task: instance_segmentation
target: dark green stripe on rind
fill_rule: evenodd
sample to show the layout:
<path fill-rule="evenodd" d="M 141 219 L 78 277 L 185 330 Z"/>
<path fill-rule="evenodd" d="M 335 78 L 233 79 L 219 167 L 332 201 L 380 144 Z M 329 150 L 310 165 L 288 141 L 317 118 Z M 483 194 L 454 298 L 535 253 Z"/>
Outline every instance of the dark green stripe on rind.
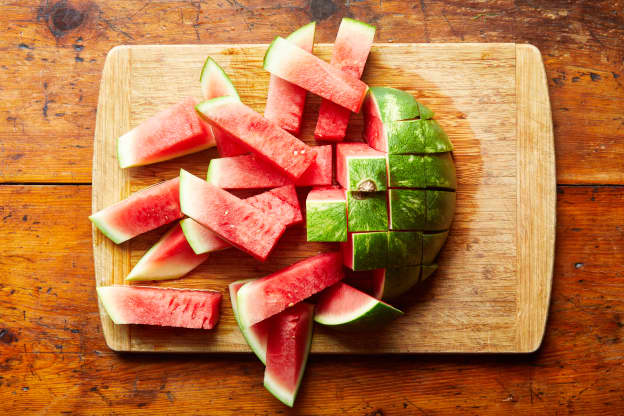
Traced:
<path fill-rule="evenodd" d="M 386 162 L 385 157 L 359 157 L 351 156 L 346 159 L 348 174 L 348 191 L 353 191 L 372 192 L 387 190 L 387 181 Z"/>
<path fill-rule="evenodd" d="M 427 217 L 426 212 L 426 190 L 401 189 L 389 189 L 390 230 L 425 230 Z"/>
<path fill-rule="evenodd" d="M 398 267 L 420 265 L 422 263 L 423 243 L 423 234 L 418 231 L 388 231 L 388 247 L 387 251 L 388 255 L 388 264 L 396 268 Z"/>
<path fill-rule="evenodd" d="M 423 157 L 424 171 L 426 180 L 425 186 L 432 188 L 445 188 L 455 190 L 457 185 L 456 178 L 456 171 L 454 162 L 450 153 L 445 153 L 424 155 Z"/>
<path fill-rule="evenodd" d="M 348 232 L 371 231 L 386 231 L 388 228 L 388 216 L 386 192 L 347 192 Z"/>
<path fill-rule="evenodd" d="M 267 61 L 271 59 L 272 48 L 280 37 L 278 36 L 277 38 L 276 36 L 269 46 L 266 51 L 263 60 L 263 68 L 265 68 L 266 70 Z"/>
<path fill-rule="evenodd" d="M 426 192 L 426 220 L 425 231 L 435 231 L 448 230 L 452 222 L 455 213 L 456 193 L 451 191 L 431 190 L 427 189 Z"/>
<path fill-rule="evenodd" d="M 424 120 L 421 125 L 422 135 L 425 141 L 425 146 L 424 153 L 434 153 L 449 152 L 453 150 L 453 146 L 448 136 L 441 127 L 435 120 Z"/>
<path fill-rule="evenodd" d="M 421 266 L 409 266 L 411 267 L 395 268 L 387 268 L 385 271 L 385 275 L 382 299 L 387 300 L 396 298 L 409 291 L 414 286 L 419 283 L 421 274 Z"/>
<path fill-rule="evenodd" d="M 315 321 L 320 324 L 336 330 L 345 331 L 365 331 L 377 329 L 382 327 L 403 314 L 403 312 L 382 301 L 378 301 L 368 310 L 364 313 L 350 320 L 329 325 L 319 320 L 318 321 L 315 315 Z"/>
<path fill-rule="evenodd" d="M 444 244 L 446 240 L 448 235 L 448 230 L 440 233 L 423 234 L 422 259 L 422 264 L 430 264 L 434 262 L 437 256 Z"/>
<path fill-rule="evenodd" d="M 306 219 L 307 241 L 324 242 L 342 242 L 347 241 L 347 226 L 346 201 L 306 201 Z"/>
<path fill-rule="evenodd" d="M 390 187 L 403 188 L 425 188 L 427 185 L 425 170 L 425 165 L 423 156 L 417 155 L 387 155 L 388 164 L 389 184 Z"/>
<path fill-rule="evenodd" d="M 378 232 L 352 233 L 353 267 L 354 271 L 379 269 L 385 267 L 388 259 L 388 232 Z"/>

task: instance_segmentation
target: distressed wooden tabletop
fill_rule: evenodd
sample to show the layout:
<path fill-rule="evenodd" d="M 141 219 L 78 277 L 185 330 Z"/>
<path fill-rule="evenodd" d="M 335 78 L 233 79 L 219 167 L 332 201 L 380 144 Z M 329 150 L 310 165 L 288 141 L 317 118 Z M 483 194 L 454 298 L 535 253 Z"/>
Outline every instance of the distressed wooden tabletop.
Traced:
<path fill-rule="evenodd" d="M 130 413 L 163 414 L 303 414 L 318 415 L 471 414 L 622 414 L 624 410 L 624 139 L 624 3 L 620 1 L 456 1 L 322 0 L 279 2 L 252 0 L 185 1 L 86 1 L 44 0 L 0 2 L 0 299 L 0 407 L 6 414 L 107 414 Z M 102 337 L 94 286 L 90 223 L 92 142 L 100 74 L 107 50 L 118 44 L 193 43 L 262 43 L 312 20 L 318 20 L 317 41 L 332 42 L 341 17 L 350 16 L 376 24 L 378 42 L 529 42 L 541 49 L 548 77 L 557 151 L 558 214 L 556 260 L 549 319 L 542 348 L 532 355 L 312 356 L 295 411 L 289 411 L 262 388 L 262 366 L 251 355 L 125 355 L 108 350 Z"/>

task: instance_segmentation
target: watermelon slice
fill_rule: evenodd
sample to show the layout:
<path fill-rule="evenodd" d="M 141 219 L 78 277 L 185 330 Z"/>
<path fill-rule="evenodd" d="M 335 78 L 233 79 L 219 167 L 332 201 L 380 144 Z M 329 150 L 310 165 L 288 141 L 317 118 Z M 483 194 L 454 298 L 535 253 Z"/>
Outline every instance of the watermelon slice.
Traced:
<path fill-rule="evenodd" d="M 453 219 L 455 211 L 456 193 L 451 191 L 433 190 L 428 189 L 426 192 L 426 225 L 425 230 L 432 231 L 437 231 L 449 229 Z"/>
<path fill-rule="evenodd" d="M 213 58 L 208 57 L 205 62 L 200 77 L 200 82 L 204 99 L 207 100 L 223 96 L 230 96 L 235 97 L 240 100 L 238 92 L 225 72 L 216 62 Z M 249 150 L 243 146 L 234 138 L 228 133 L 216 127 L 212 127 L 217 147 L 221 156 L 234 156 L 242 154 L 249 153 Z"/>
<path fill-rule="evenodd" d="M 219 311 L 222 296 L 220 292 L 205 290 L 196 290 L 134 286 L 117 286 L 97 287 L 99 298 L 112 321 L 116 324 L 138 324 L 205 329 L 212 329 L 219 320 Z"/>
<path fill-rule="evenodd" d="M 162 280 L 175 279 L 183 276 L 205 261 L 208 257 L 208 254 L 196 255 L 186 239 L 179 223 L 170 230 L 153 246 L 148 250 L 135 266 L 125 280 L 133 281 L 156 280 Z"/>
<path fill-rule="evenodd" d="M 294 44 L 278 36 L 270 45 L 264 57 L 264 69 L 270 73 L 348 109 L 353 112 L 358 113 L 366 95 L 368 88 L 366 84 L 357 78 L 346 73 L 298 47 Z"/>
<path fill-rule="evenodd" d="M 272 122 L 242 103 L 236 97 L 221 97 L 202 102 L 196 108 L 200 115 L 212 124 L 218 127 L 239 139 L 242 144 L 252 150 L 264 160 L 294 180 L 300 177 L 309 167 L 314 160 L 316 156 L 309 146 L 280 128 Z"/>
<path fill-rule="evenodd" d="M 302 302 L 295 305 L 278 314 L 271 320 L 273 324 L 269 332 L 267 347 L 266 369 L 264 375 L 264 385 L 275 397 L 288 406 L 292 407 L 296 398 L 304 373 L 312 341 L 314 309 L 314 305 Z"/>
<path fill-rule="evenodd" d="M 217 233 L 224 240 L 262 261 L 266 260 L 269 254 L 285 230 L 285 224 L 278 219 L 249 204 L 229 193 L 208 183 L 181 169 L 180 178 L 180 205 L 183 213 Z"/>
<path fill-rule="evenodd" d="M 371 270 L 385 267 L 389 259 L 388 252 L 388 232 L 367 232 L 353 233 L 349 232 L 347 242 L 341 243 L 344 265 L 354 271 L 367 270 Z"/>
<path fill-rule="evenodd" d="M 179 178 L 175 178 L 149 187 L 133 194 L 121 201 L 93 214 L 89 218 L 100 231 L 117 244 L 124 242 L 138 235 L 152 230 L 183 217 L 180 209 L 179 192 L 180 183 Z"/>
<path fill-rule="evenodd" d="M 274 189 L 246 199 L 245 202 L 268 213 L 282 221 L 286 227 L 303 221 L 297 195 L 294 186 L 288 185 L 283 187 Z M 181 226 L 185 236 L 195 254 L 200 254 L 220 250 L 231 247 L 231 245 L 223 240 L 213 231 L 190 218 L 181 221 Z"/>
<path fill-rule="evenodd" d="M 423 263 L 422 259 L 423 245 L 423 234 L 418 231 L 388 231 L 388 264 L 393 267 L 414 266 Z"/>
<path fill-rule="evenodd" d="M 292 179 L 267 164 L 254 155 L 250 154 L 233 157 L 211 159 L 207 175 L 207 180 L 214 185 L 226 189 L 253 189 L 275 187 L 293 183 Z M 325 146 L 313 146 L 310 150 L 316 153 L 316 158 L 302 176 L 293 182 L 298 186 L 313 186 L 332 185 L 332 148 L 330 144 Z"/>
<path fill-rule="evenodd" d="M 343 189 L 329 188 L 322 188 L 320 189 L 313 189 L 308 195 L 306 201 L 306 219 L 307 241 L 334 242 L 339 242 L 346 241 L 347 237 L 347 203 Z"/>
<path fill-rule="evenodd" d="M 386 192 L 357 192 L 347 191 L 347 198 L 348 222 L 348 230 L 351 232 L 374 231 L 384 231 L 388 229 L 388 214 Z"/>
<path fill-rule="evenodd" d="M 192 98 L 187 98 L 181 102 L 160 112 L 118 138 L 117 145 L 118 161 L 121 168 L 125 168 L 150 164 L 171 159 L 206 149 L 215 146 L 215 139 L 211 128 L 200 120 L 194 109 L 198 101 Z"/>
<path fill-rule="evenodd" d="M 372 192 L 387 190 L 387 178 L 386 155 L 370 147 L 364 143 L 340 143 L 336 145 L 336 180 L 347 190 L 351 191 Z"/>
<path fill-rule="evenodd" d="M 361 77 L 368 56 L 372 45 L 375 32 L 375 27 L 350 18 L 343 18 L 340 25 L 333 48 L 332 65 L 340 69 L 345 73 L 357 78 Z M 320 107 L 317 123 L 314 135 L 317 140 L 341 141 L 345 135 L 351 112 L 345 108 L 330 101 L 323 100 Z"/>
<path fill-rule="evenodd" d="M 248 327 L 272 316 L 326 288 L 341 280 L 344 276 L 340 252 L 328 252 L 303 260 L 275 273 L 260 279 L 252 281 L 244 285 L 238 292 L 238 304 L 240 320 L 243 326 Z"/>
<path fill-rule="evenodd" d="M 357 289 L 377 299 L 382 299 L 384 287 L 384 274 L 380 272 L 384 269 L 369 270 L 365 271 L 354 271 L 347 269 L 345 278 L 342 282 Z"/>
<path fill-rule="evenodd" d="M 282 79 L 274 75 L 271 75 L 269 85 L 267 99 L 264 116 L 282 128 L 294 134 L 298 134 L 300 129 L 301 119 L 304 108 L 306 96 L 306 90 Z M 311 22 L 290 34 L 286 39 L 302 49 L 311 53 L 314 45 L 315 27 L 315 22 Z"/>
<path fill-rule="evenodd" d="M 251 349 L 253 351 L 263 364 L 266 364 L 267 342 L 269 331 L 272 325 L 273 319 L 268 319 L 249 327 L 246 327 L 241 324 L 238 311 L 237 300 L 237 294 L 239 290 L 243 285 L 252 280 L 242 280 L 231 283 L 229 286 L 229 291 L 233 312 L 237 323 L 247 343 Z"/>
<path fill-rule="evenodd" d="M 390 189 L 388 193 L 388 197 L 390 209 L 390 230 L 421 230 L 425 229 L 427 220 L 426 215 L 426 190 L 402 189 Z"/>
<path fill-rule="evenodd" d="M 358 290 L 342 282 L 339 282 L 321 293 L 317 303 L 314 320 L 318 323 L 335 329 L 348 331 L 355 330 L 374 330 L 401 316 L 403 312 L 380 300 Z"/>

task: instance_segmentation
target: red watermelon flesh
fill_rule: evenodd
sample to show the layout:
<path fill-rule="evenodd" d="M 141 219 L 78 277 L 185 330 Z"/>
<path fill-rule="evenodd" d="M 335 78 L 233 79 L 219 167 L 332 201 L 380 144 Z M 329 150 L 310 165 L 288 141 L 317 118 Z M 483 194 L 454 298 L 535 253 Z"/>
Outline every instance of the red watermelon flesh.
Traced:
<path fill-rule="evenodd" d="M 214 327 L 218 321 L 222 296 L 220 292 L 205 290 L 190 290 L 137 286 L 109 286 L 97 288 L 99 298 L 112 321 L 116 324 L 139 324 L 178 327 L 210 329 Z"/>
<path fill-rule="evenodd" d="M 371 93 L 365 100 L 363 112 L 364 114 L 364 136 L 369 146 L 379 151 L 387 152 L 388 148 L 388 143 L 386 134 L 377 103 Z"/>
<path fill-rule="evenodd" d="M 119 138 L 117 143 L 118 159 L 121 168 L 145 165 L 171 159 L 215 146 L 215 139 L 211 128 L 202 121 L 195 112 L 196 100 L 192 98 L 188 98 L 183 101 L 171 107 L 160 112 L 142 123 Z"/>
<path fill-rule="evenodd" d="M 183 217 L 180 209 L 179 190 L 180 182 L 178 177 L 139 191 L 131 195 L 127 198 L 92 215 L 88 218 L 109 238 L 118 244 L 128 240 L 138 235 L 152 230 Z"/>
<path fill-rule="evenodd" d="M 355 272 L 351 270 L 347 269 L 347 273 L 344 282 L 345 283 L 365 293 L 378 299 L 382 298 L 385 280 L 384 269 L 378 269 L 367 271 L 359 271 Z"/>
<path fill-rule="evenodd" d="M 242 325 L 248 327 L 268 318 L 338 282 L 344 277 L 344 271 L 342 265 L 342 257 L 340 252 L 328 252 L 303 260 L 275 273 L 260 279 L 249 282 L 240 289 L 238 295 L 238 304 L 240 317 Z"/>
<path fill-rule="evenodd" d="M 130 281 L 157 280 L 162 280 L 175 279 L 183 276 L 201 264 L 208 258 L 208 254 L 197 255 L 193 250 L 187 241 L 179 223 L 170 230 L 151 248 L 145 254 L 134 267 L 126 279 Z"/>
<path fill-rule="evenodd" d="M 348 109 L 357 113 L 359 111 L 368 89 L 367 85 L 357 78 L 346 73 L 278 36 L 269 47 L 264 58 L 264 68 L 268 72 Z"/>
<path fill-rule="evenodd" d="M 331 64 L 353 77 L 360 78 L 372 45 L 375 32 L 374 27 L 353 19 L 343 18 L 337 34 L 333 49 Z M 351 112 L 347 109 L 328 100 L 323 100 L 320 107 L 315 133 L 315 139 L 320 140 L 341 141 L 345 136 Z"/>
<path fill-rule="evenodd" d="M 180 178 L 180 205 L 183 213 L 203 225 L 209 228 L 231 244 L 262 261 L 266 259 L 285 230 L 285 224 L 274 216 L 270 215 L 227 192 L 181 169 Z"/>
<path fill-rule="evenodd" d="M 227 158 L 211 159 L 207 175 L 207 180 L 214 185 L 226 189 L 252 189 L 276 187 L 293 183 L 293 180 L 254 155 L 250 154 Z M 315 186 L 332 185 L 332 148 L 330 144 L 325 146 L 314 146 L 310 149 L 316 153 L 316 158 L 302 176 L 294 182 L 296 186 Z"/>
<path fill-rule="evenodd" d="M 284 129 L 294 134 L 298 134 L 300 129 L 301 119 L 305 104 L 306 94 L 306 90 L 282 79 L 272 74 L 270 78 L 267 99 L 264 115 L 267 119 L 271 120 Z M 286 38 L 297 46 L 308 52 L 312 52 L 314 42 L 315 28 L 315 21 L 300 28 Z"/>
<path fill-rule="evenodd" d="M 306 366 L 312 340 L 313 328 L 314 305 L 303 302 L 289 308 L 277 315 L 271 320 L 272 325 L 268 335 L 266 365 L 264 377 L 264 385 L 275 397 L 288 406 L 292 407 L 296 398 Z"/>
<path fill-rule="evenodd" d="M 259 157 L 277 169 L 282 173 L 295 180 L 301 176 L 309 167 L 317 156 L 310 147 L 278 126 L 238 100 L 234 97 L 228 96 L 202 102 L 196 107 L 201 116 L 211 123 L 239 139 L 240 143 L 254 151 Z"/>

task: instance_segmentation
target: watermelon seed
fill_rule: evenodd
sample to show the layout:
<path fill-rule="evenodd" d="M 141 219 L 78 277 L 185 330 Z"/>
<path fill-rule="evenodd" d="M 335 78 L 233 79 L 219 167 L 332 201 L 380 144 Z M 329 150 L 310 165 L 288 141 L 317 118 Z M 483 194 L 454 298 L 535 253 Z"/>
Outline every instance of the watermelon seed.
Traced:
<path fill-rule="evenodd" d="M 361 192 L 373 192 L 377 191 L 377 189 L 376 185 L 372 180 L 368 179 L 360 182 L 357 186 L 357 190 Z"/>

